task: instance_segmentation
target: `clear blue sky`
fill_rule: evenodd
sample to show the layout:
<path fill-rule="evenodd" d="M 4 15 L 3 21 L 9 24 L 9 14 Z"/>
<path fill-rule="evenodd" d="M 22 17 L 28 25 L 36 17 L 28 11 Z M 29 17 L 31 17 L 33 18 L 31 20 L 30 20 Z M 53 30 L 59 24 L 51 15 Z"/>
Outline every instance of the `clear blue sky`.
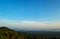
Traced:
<path fill-rule="evenodd" d="M 5 19 L 18 20 L 38 20 L 47 18 L 48 19 L 56 20 L 57 19 L 55 18 L 60 19 L 60 15 L 59 17 L 60 13 L 60 1 L 58 0 L 0 0 L 0 17 L 3 17 Z"/>
<path fill-rule="evenodd" d="M 36 30 L 43 29 L 47 29 L 51 28 L 49 29 L 53 28 L 57 29 L 58 27 L 60 30 L 60 0 L 0 0 L 0 25 L 10 25 L 8 26 L 12 25 L 10 26 L 14 25 L 14 27 L 17 27 L 18 25 L 18 28 L 29 30 L 34 30 L 32 29 Z M 49 21 L 54 21 L 54 23 L 52 22 L 50 23 Z M 22 21 L 22 22 L 19 21 L 23 20 Z M 17 21 L 19 22 L 14 22 Z M 39 23 L 39 21 L 40 21 L 40 22 Z M 42 22 L 41 23 L 41 21 L 42 21 Z M 48 24 L 47 22 L 48 21 Z M 55 23 L 55 21 L 56 21 L 56 22 Z"/>

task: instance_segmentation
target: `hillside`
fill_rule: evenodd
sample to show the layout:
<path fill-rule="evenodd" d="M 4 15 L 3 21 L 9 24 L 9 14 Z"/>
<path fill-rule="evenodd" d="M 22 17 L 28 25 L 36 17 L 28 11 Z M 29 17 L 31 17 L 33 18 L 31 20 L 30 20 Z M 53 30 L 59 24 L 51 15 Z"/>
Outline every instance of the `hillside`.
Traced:
<path fill-rule="evenodd" d="M 6 27 L 0 27 L 0 39 L 24 39 L 24 33 L 19 33 L 13 30 Z M 27 35 L 26 33 L 25 37 Z"/>
<path fill-rule="evenodd" d="M 24 32 L 20 31 L 16 31 L 6 27 L 0 27 L 0 39 L 55 39 L 59 38 L 60 39 L 60 32 L 55 32 L 53 31 L 54 32 L 48 31 L 31 31 L 33 32 L 29 31 Z"/>

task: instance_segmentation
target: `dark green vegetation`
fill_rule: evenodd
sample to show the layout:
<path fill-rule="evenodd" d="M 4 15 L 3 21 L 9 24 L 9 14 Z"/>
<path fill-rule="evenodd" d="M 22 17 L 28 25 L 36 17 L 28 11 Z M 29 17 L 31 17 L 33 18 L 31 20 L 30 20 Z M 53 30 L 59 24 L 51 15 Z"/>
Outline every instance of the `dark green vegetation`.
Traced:
<path fill-rule="evenodd" d="M 21 31 L 15 31 L 6 27 L 0 27 L 0 39 L 60 39 L 60 32 L 54 31 L 23 31 L 25 32 Z"/>

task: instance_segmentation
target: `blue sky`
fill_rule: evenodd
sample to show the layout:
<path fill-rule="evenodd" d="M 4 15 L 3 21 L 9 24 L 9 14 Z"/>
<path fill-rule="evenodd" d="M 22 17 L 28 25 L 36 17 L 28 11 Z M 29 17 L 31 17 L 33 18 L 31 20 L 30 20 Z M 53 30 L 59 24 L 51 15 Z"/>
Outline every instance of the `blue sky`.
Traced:
<path fill-rule="evenodd" d="M 41 21 L 45 23 L 47 22 L 50 23 L 50 21 L 52 25 L 53 22 L 58 22 L 57 25 L 60 21 L 60 0 L 0 0 L 0 20 L 4 20 L 2 24 L 6 21 L 9 20 L 9 22 L 13 21 L 13 22 L 17 21 L 16 22 L 18 25 L 19 21 L 29 22 L 28 23 L 30 24 L 32 20 L 33 24 L 35 22 L 40 22 Z M 17 22 L 18 20 L 18 23 Z M 11 24 L 12 23 L 10 23 L 10 24 Z M 36 23 L 36 25 L 37 25 L 37 24 Z"/>

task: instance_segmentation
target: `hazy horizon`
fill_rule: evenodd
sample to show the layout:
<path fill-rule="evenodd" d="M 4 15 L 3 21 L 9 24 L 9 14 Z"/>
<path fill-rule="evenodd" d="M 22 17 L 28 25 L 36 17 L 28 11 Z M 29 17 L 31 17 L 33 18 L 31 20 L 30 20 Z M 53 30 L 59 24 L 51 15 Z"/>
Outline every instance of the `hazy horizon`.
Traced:
<path fill-rule="evenodd" d="M 45 30 L 56 29 L 60 29 L 60 0 L 0 0 L 0 26 L 6 26 L 12 28 L 16 28 L 26 30 Z"/>

